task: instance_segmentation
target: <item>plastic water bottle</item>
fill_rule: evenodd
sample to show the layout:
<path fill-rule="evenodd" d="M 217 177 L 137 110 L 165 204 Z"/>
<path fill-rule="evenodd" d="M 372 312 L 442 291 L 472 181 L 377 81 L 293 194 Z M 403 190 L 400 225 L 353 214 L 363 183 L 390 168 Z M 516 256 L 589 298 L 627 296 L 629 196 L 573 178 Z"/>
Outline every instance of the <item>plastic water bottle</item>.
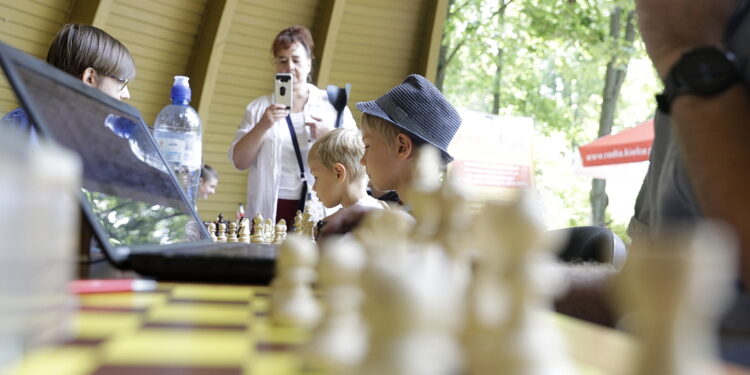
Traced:
<path fill-rule="evenodd" d="M 171 91 L 171 98 L 172 104 L 168 105 L 161 110 L 157 116 L 154 125 L 154 137 L 163 155 L 174 171 L 190 202 L 195 205 L 200 177 L 200 173 L 202 162 L 202 130 L 200 118 L 194 108 L 189 105 L 191 98 L 191 91 L 188 82 L 189 78 L 185 76 L 176 76 Z"/>

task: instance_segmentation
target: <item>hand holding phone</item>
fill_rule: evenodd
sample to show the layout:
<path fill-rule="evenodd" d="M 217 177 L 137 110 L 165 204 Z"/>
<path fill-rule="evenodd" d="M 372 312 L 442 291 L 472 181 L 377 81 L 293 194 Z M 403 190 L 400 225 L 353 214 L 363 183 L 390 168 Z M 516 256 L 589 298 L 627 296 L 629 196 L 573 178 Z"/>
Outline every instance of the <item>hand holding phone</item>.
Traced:
<path fill-rule="evenodd" d="M 291 73 L 277 73 L 275 76 L 275 85 L 273 99 L 274 104 L 279 104 L 284 105 L 286 109 L 291 109 L 293 104 L 292 82 L 293 82 Z"/>

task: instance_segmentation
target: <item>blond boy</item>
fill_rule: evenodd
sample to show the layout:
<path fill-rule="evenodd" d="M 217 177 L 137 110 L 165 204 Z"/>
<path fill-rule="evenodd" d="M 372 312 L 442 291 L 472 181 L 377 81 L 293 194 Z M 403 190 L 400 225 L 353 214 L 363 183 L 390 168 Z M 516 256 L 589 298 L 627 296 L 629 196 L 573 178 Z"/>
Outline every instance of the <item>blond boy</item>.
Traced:
<path fill-rule="evenodd" d="M 308 162 L 311 172 L 315 179 L 313 189 L 322 203 L 327 208 L 332 208 L 340 205 L 345 208 L 354 205 L 376 208 L 387 208 L 387 204 L 368 195 L 366 191 L 368 180 L 365 168 L 359 163 L 364 153 L 364 147 L 358 130 L 339 128 L 328 133 L 315 142 L 310 149 L 308 156 Z"/>

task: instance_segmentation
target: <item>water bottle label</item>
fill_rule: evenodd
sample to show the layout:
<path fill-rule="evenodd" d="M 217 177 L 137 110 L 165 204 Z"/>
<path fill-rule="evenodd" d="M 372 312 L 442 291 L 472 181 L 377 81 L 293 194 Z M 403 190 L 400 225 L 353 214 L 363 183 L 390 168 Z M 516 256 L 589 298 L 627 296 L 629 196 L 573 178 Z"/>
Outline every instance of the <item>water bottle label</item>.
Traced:
<path fill-rule="evenodd" d="M 200 169 L 201 163 L 202 146 L 196 135 L 183 133 L 161 132 L 157 131 L 155 135 L 157 143 L 167 162 L 177 164 L 183 165 L 191 169 Z"/>
<path fill-rule="evenodd" d="M 170 134 L 158 134 L 156 139 L 158 146 L 167 162 L 172 163 L 182 163 L 183 155 L 185 152 L 185 140 L 179 137 L 175 137 Z"/>

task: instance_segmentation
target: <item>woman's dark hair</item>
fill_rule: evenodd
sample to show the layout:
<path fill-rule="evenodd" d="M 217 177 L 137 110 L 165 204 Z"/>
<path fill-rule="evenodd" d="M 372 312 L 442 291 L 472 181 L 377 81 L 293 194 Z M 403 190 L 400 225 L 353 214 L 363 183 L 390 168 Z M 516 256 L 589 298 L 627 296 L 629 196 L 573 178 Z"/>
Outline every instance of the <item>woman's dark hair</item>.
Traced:
<path fill-rule="evenodd" d="M 47 54 L 47 62 L 70 74 L 80 78 L 87 68 L 92 68 L 99 74 L 120 79 L 132 80 L 135 76 L 135 65 L 132 55 L 122 43 L 104 31 L 94 26 L 79 24 L 66 24 L 58 33 L 52 43 Z"/>
<path fill-rule="evenodd" d="M 309 57 L 314 60 L 313 52 L 314 42 L 310 31 L 305 26 L 295 25 L 281 31 L 274 39 L 271 49 L 273 56 L 275 57 L 279 51 L 289 48 L 292 44 L 297 43 L 304 47 Z"/>

